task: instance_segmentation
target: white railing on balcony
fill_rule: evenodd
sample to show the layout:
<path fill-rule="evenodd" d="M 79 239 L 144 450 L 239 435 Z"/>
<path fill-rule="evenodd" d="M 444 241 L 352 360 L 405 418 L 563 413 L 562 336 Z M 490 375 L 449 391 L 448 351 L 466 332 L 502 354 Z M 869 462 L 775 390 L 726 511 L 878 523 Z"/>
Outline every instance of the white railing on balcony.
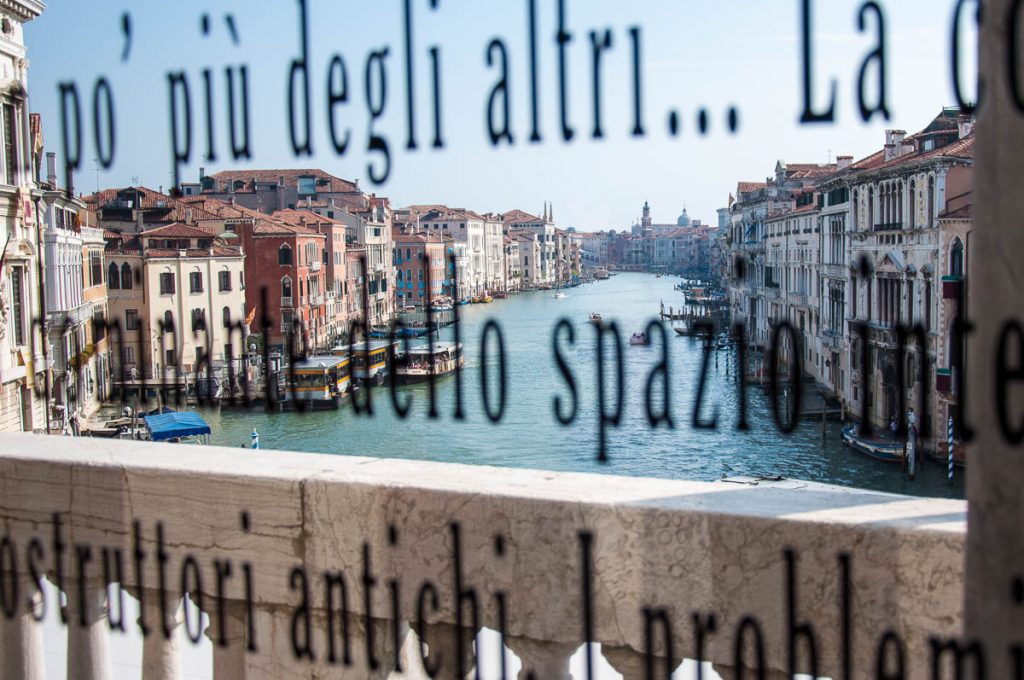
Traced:
<path fill-rule="evenodd" d="M 281 301 L 281 307 L 293 307 L 293 300 L 292 296 L 282 296 Z"/>
<path fill-rule="evenodd" d="M 322 264 L 320 260 L 315 260 L 310 263 L 309 268 L 311 272 L 317 272 L 321 270 Z"/>
<path fill-rule="evenodd" d="M 32 558 L 67 595 L 68 678 L 110 679 L 109 623 L 119 591 L 103 571 L 104 553 L 124 560 L 119 582 L 133 597 L 122 616 L 127 626 L 137 626 L 140 606 L 150 631 L 142 647 L 142 679 L 179 679 L 178 656 L 185 629 L 213 640 L 212 678 L 387 677 L 399 661 L 409 677 L 423 678 L 420 654 L 442 667 L 440 677 L 452 678 L 461 637 L 463 673 L 478 663 L 489 677 L 497 677 L 502 655 L 473 657 L 472 636 L 481 626 L 504 633 L 504 644 L 538 680 L 569 677 L 568 662 L 584 640 L 584 556 L 589 554 L 593 652 L 630 680 L 644 677 L 645 623 L 652 616 L 653 659 L 662 664 L 667 653 L 661 615 L 671 624 L 671 658 L 707 659 L 724 678 L 734 677 L 736 631 L 744 629 L 749 646 L 745 664 L 753 664 L 755 629 L 762 637 L 766 678 L 788 673 L 787 572 L 792 564 L 796 626 L 812 624 L 819 676 L 843 678 L 844 639 L 855 678 L 873 676 L 879 641 L 886 632 L 900 637 L 908 677 L 926 677 L 931 670 L 929 636 L 957 636 L 961 621 L 966 504 L 792 482 L 768 483 L 687 482 L 311 454 L 0 434 L 0 521 L 16 561 L 4 555 L 0 570 L 18 570 L 19 595 L 13 618 L 0 616 L 4 677 L 43 678 L 45 660 L 37 612 L 42 604 L 24 565 Z M 210 616 L 202 633 L 194 603 L 181 610 L 182 590 Z M 329 576 L 345 581 L 333 593 L 333 619 L 325 596 Z M 698 633 L 694 623 L 714 614 L 714 632 Z M 805 640 L 801 638 L 796 671 L 808 672 Z M 294 656 L 293 635 L 301 647 L 309 640 L 311 658 Z M 58 570 L 54 534 L 66 547 Z M 343 649 L 349 650 L 353 666 L 342 671 Z M 60 616 L 51 597 L 45 616 Z"/>

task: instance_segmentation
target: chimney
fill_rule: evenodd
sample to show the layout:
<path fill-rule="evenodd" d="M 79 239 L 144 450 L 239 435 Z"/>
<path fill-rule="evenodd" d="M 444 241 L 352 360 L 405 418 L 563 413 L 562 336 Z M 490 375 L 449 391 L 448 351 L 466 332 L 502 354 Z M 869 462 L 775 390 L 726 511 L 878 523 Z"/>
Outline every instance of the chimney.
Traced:
<path fill-rule="evenodd" d="M 852 156 L 837 156 L 836 161 L 837 166 L 837 170 L 842 170 L 848 167 L 852 164 L 853 158 Z"/>
<path fill-rule="evenodd" d="M 904 152 L 904 139 L 907 133 L 903 130 L 886 130 L 886 141 L 884 151 L 884 156 L 886 162 L 900 157 Z"/>
<path fill-rule="evenodd" d="M 283 188 L 285 185 L 285 177 L 284 175 L 280 175 L 278 185 Z"/>
<path fill-rule="evenodd" d="M 56 164 L 56 156 L 55 152 L 46 152 L 47 182 L 53 189 L 57 189 Z"/>
<path fill-rule="evenodd" d="M 205 176 L 205 167 L 200 166 L 199 171 L 199 180 L 201 183 Z"/>
<path fill-rule="evenodd" d="M 962 139 L 972 133 L 975 123 L 975 119 L 973 116 L 961 115 L 958 119 L 959 140 Z"/>

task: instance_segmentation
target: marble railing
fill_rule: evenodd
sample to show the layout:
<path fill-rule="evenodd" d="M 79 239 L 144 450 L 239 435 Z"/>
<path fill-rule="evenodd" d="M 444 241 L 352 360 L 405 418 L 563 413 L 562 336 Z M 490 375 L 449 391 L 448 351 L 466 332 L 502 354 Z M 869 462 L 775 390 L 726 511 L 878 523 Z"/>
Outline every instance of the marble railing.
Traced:
<path fill-rule="evenodd" d="M 205 635 L 212 643 L 214 680 L 332 677 L 424 677 L 424 664 L 446 679 L 481 669 L 485 677 L 502 678 L 509 649 L 524 665 L 519 678 L 569 678 L 569 660 L 585 638 L 601 644 L 587 649 L 594 664 L 607 662 L 627 679 L 644 678 L 648 651 L 656 678 L 685 658 L 707 660 L 723 678 L 748 677 L 760 663 L 765 677 L 782 677 L 790 671 L 790 637 L 796 640 L 794 670 L 821 675 L 840 679 L 874 676 L 880 648 L 887 673 L 902 659 L 907 677 L 929 677 L 935 639 L 956 638 L 961 622 L 966 503 L 854 491 L 792 481 L 760 483 L 688 482 L 351 457 L 13 434 L 0 436 L 0 667 L 4 678 L 42 679 L 44 659 L 40 617 L 66 616 L 68 677 L 104 680 L 112 676 L 108 640 L 113 624 L 145 629 L 142 677 L 147 680 L 180 678 L 179 647 Z M 502 652 L 474 657 L 473 635 L 483 627 L 502 634 Z M 67 596 L 63 613 L 36 588 L 40 573 Z M 205 631 L 199 622 L 197 604 L 210 618 Z"/>

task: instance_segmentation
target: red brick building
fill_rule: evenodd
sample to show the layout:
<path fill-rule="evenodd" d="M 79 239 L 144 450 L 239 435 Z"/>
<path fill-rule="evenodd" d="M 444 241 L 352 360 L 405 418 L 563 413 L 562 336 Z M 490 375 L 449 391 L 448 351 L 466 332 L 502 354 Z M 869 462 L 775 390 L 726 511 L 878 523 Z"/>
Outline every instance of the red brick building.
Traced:
<path fill-rule="evenodd" d="M 452 237 L 426 233 L 402 234 L 401 229 L 396 227 L 393 231 L 394 249 L 394 264 L 396 271 L 395 289 L 396 301 L 399 308 L 410 305 L 414 305 L 422 309 L 429 301 L 449 293 L 446 288 L 445 264 L 447 248 L 452 242 Z M 430 290 L 428 295 L 426 283 L 429 269 Z"/>

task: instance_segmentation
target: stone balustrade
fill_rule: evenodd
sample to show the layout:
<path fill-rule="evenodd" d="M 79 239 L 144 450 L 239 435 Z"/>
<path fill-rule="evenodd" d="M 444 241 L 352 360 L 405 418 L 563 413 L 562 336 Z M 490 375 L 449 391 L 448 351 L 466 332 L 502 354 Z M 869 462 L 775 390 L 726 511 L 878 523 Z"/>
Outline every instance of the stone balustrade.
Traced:
<path fill-rule="evenodd" d="M 0 605 L 0 663 L 4 678 L 44 678 L 40 617 L 66 617 L 69 677 L 105 680 L 112 677 L 107 638 L 117 624 L 144 630 L 143 679 L 180 678 L 179 647 L 206 636 L 212 643 L 214 680 L 328 677 L 386 678 L 401 667 L 404 677 L 465 677 L 477 668 L 488 678 L 503 677 L 504 655 L 474 656 L 474 635 L 483 627 L 500 632 L 503 645 L 522 661 L 521 679 L 569 678 L 569 660 L 586 637 L 601 645 L 589 649 L 627 678 L 662 677 L 685 658 L 709 661 L 724 679 L 747 677 L 759 665 L 767 678 L 789 674 L 792 636 L 796 670 L 840 679 L 875 676 L 880 649 L 885 670 L 905 662 L 906 678 L 930 677 L 936 640 L 960 635 L 966 503 L 914 498 L 789 481 L 757 484 L 673 481 L 324 455 L 12 434 L 0 436 Z M 35 584 L 42 574 L 64 592 L 67 606 L 44 600 Z M 210 617 L 204 629 L 197 606 Z"/>

